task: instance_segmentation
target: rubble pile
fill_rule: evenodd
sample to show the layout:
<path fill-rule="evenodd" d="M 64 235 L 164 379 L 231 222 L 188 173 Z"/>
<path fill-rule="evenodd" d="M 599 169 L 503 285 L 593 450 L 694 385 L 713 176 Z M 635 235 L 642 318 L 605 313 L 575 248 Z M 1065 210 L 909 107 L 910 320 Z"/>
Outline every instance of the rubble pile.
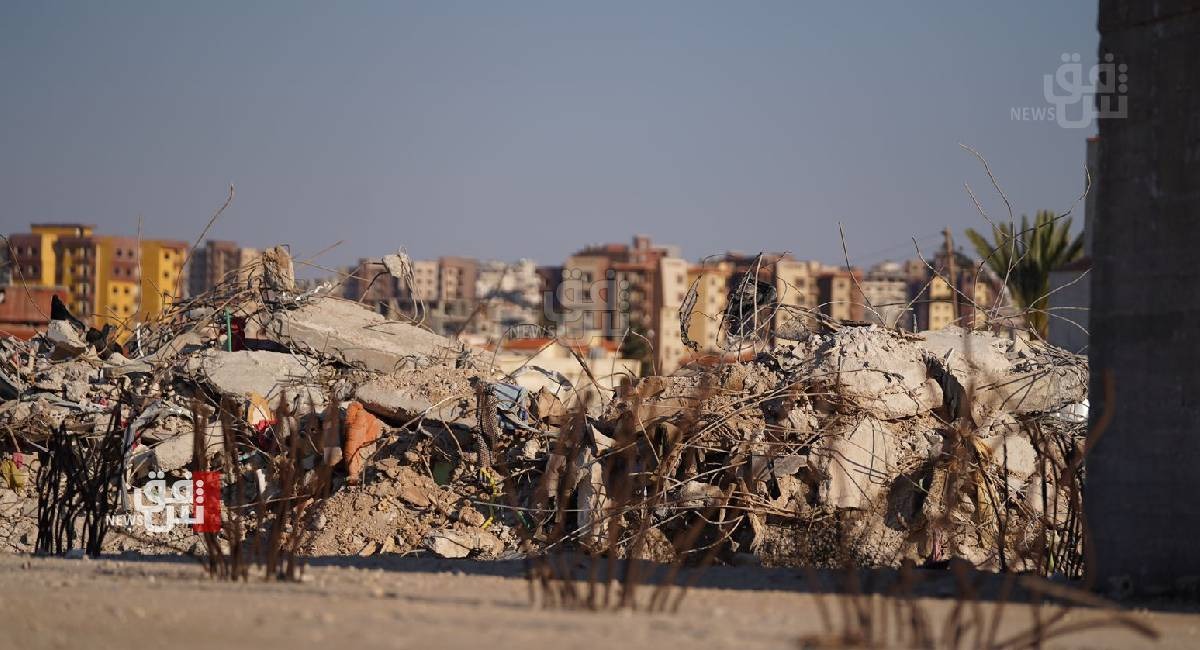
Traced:
<path fill-rule="evenodd" d="M 954 329 L 913 335 L 868 325 L 841 324 L 766 348 L 750 361 L 687 366 L 672 375 L 634 379 L 612 394 L 587 385 L 530 392 L 463 345 L 410 323 L 387 319 L 324 288 L 297 293 L 285 251 L 275 249 L 260 274 L 181 303 L 119 344 L 62 319 L 33 341 L 0 340 L 0 450 L 0 549 L 29 551 L 36 535 L 34 489 L 37 454 L 52 431 L 62 429 L 82 437 L 106 433 L 115 405 L 123 405 L 128 489 L 137 489 L 152 471 L 180 476 L 192 459 L 194 428 L 206 430 L 210 456 L 222 453 L 218 406 L 234 401 L 247 432 L 278 432 L 277 413 L 293 414 L 299 426 L 280 435 L 301 437 L 306 471 L 333 467 L 332 492 L 307 512 L 301 549 L 314 556 L 420 552 L 447 557 L 507 558 L 560 547 L 670 561 L 719 547 L 718 560 L 792 564 L 832 563 L 851 553 L 855 561 L 877 564 L 965 558 L 981 566 L 996 566 L 1001 538 L 1010 559 L 1045 541 L 1047 526 L 1061 545 L 1072 523 L 1060 478 L 1083 434 L 1088 372 L 1084 360 L 1043 344 Z M 197 550 L 187 528 L 161 535 L 113 536 L 113 550 Z M 250 457 L 238 461 L 260 470 L 263 491 L 271 491 L 270 463 Z M 274 449 L 265 442 L 256 453 L 268 458 Z"/>
<path fill-rule="evenodd" d="M 831 563 L 848 560 L 863 564 L 894 565 L 905 559 L 929 563 L 960 556 L 982 566 L 997 567 L 1000 518 L 1004 518 L 1007 558 L 1030 557 L 1044 530 L 1068 527 L 1065 494 L 1054 485 L 1084 433 L 1087 378 L 1086 361 L 1048 346 L 953 328 L 916 335 L 870 326 L 845 326 L 762 352 L 753 362 L 683 370 L 674 376 L 643 378 L 629 394 L 612 400 L 604 413 L 608 421 L 634 423 L 644 428 L 685 426 L 678 435 L 687 448 L 669 477 L 669 495 L 684 505 L 720 494 L 723 468 L 738 468 L 733 500 L 753 521 L 733 543 L 761 560 L 776 563 Z M 1050 485 L 1051 510 L 1044 508 L 1044 485 Z"/>

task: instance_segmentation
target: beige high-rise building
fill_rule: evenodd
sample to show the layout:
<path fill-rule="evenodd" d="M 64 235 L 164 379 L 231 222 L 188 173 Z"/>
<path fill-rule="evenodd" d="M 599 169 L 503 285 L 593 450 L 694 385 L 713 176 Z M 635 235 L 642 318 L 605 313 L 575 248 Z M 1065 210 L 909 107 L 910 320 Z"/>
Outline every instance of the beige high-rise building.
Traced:
<path fill-rule="evenodd" d="M 861 285 L 864 298 L 864 319 L 888 327 L 899 327 L 903 329 L 913 329 L 912 311 L 909 307 L 910 295 L 910 285 L 908 274 L 901 264 L 889 261 L 877 264 L 868 271 L 862 280 Z"/>
<path fill-rule="evenodd" d="M 856 281 L 861 272 L 857 269 L 849 269 L 837 267 L 827 267 L 817 278 L 820 308 L 823 313 L 836 320 L 845 321 L 858 321 L 863 319 L 863 303 L 862 294 Z"/>
<path fill-rule="evenodd" d="M 564 263 L 560 286 L 546 289 L 556 291 L 561 314 L 556 314 L 561 332 L 575 340 L 590 340 L 596 337 L 617 341 L 625 337 L 627 328 L 646 330 L 652 341 L 659 339 L 657 326 L 661 315 L 663 293 L 658 285 L 662 269 L 659 262 L 666 258 L 680 259 L 676 247 L 654 245 L 648 236 L 635 236 L 631 245 L 617 243 L 590 246 L 569 257 Z M 683 282 L 688 278 L 684 261 Z"/>
<path fill-rule="evenodd" d="M 817 275 L 821 266 L 818 262 L 804 261 L 784 258 L 778 260 L 774 267 L 774 283 L 778 302 L 780 306 L 776 314 L 775 323 L 776 328 L 802 325 L 810 328 L 815 325 L 816 320 L 812 315 L 818 311 L 818 290 Z"/>
<path fill-rule="evenodd" d="M 443 257 L 438 259 L 438 296 L 441 301 L 462 301 L 473 302 L 476 298 L 476 282 L 478 274 L 478 261 L 472 258 L 458 257 Z"/>
<path fill-rule="evenodd" d="M 689 339 L 696 342 L 700 354 L 721 350 L 721 341 L 722 325 L 727 304 L 729 288 L 729 280 L 733 273 L 733 264 L 727 260 L 710 264 L 690 265 L 688 272 L 688 288 L 696 283 L 697 297 L 691 316 L 688 333 Z"/>
<path fill-rule="evenodd" d="M 688 264 L 685 259 L 674 257 L 664 257 L 659 260 L 657 275 L 658 279 L 654 304 L 657 316 L 652 333 L 651 339 L 654 344 L 656 355 L 655 362 L 659 373 L 669 374 L 678 368 L 690 351 L 682 342 L 679 316 L 679 312 L 688 290 Z"/>
<path fill-rule="evenodd" d="M 261 254 L 257 249 L 241 247 L 232 241 L 208 240 L 194 251 L 188 265 L 188 285 L 191 296 L 197 295 L 211 290 L 223 282 L 228 281 L 246 282 L 249 277 L 254 263 Z"/>
<path fill-rule="evenodd" d="M 436 261 L 428 260 L 417 260 L 412 263 L 414 287 L 416 292 L 416 297 L 423 301 L 430 302 L 440 299 L 438 284 L 438 265 Z"/>
<path fill-rule="evenodd" d="M 594 254 L 577 254 L 567 258 L 561 272 L 561 277 L 557 286 L 548 289 L 556 293 L 561 313 L 556 315 L 558 335 L 574 342 L 585 343 L 607 336 L 606 316 L 610 325 L 613 314 L 610 310 L 617 308 L 617 304 L 610 304 L 610 288 L 617 286 L 611 260 L 607 257 Z"/>

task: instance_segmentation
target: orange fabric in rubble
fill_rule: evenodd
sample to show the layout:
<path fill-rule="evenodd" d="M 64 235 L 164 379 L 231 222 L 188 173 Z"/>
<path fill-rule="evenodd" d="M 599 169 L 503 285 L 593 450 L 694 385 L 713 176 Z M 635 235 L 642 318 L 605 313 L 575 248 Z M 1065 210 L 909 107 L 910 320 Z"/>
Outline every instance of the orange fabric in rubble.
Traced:
<path fill-rule="evenodd" d="M 374 442 L 380 437 L 381 429 L 381 423 L 379 419 L 365 410 L 361 403 L 356 401 L 351 403 L 347 409 L 346 418 L 346 436 L 343 455 L 346 460 L 350 483 L 354 484 L 358 482 L 366 452 L 363 448 Z"/>

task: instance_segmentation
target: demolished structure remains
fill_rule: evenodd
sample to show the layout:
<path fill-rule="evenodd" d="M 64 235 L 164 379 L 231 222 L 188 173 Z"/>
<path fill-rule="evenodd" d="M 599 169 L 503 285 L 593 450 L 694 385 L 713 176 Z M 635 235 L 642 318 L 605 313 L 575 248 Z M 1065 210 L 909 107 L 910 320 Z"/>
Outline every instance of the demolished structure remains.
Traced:
<path fill-rule="evenodd" d="M 750 276 L 728 298 L 722 328 L 729 354 L 684 366 L 671 375 L 636 377 L 627 366 L 601 377 L 580 358 L 576 379 L 535 367 L 501 369 L 490 355 L 406 321 L 387 319 L 328 285 L 297 292 L 287 251 L 277 247 L 207 292 L 176 303 L 120 343 L 59 319 L 33 340 L 0 340 L 0 416 L 5 454 L 0 492 L 0 546 L 13 552 L 47 548 L 34 479 L 67 438 L 111 455 L 113 435 L 121 437 L 108 513 L 128 512 L 131 493 L 154 481 L 219 468 L 226 517 L 236 517 L 241 504 L 289 504 L 290 510 L 260 510 L 260 519 L 280 518 L 272 532 L 301 555 L 427 553 L 448 558 L 520 558 L 563 552 L 685 563 L 750 562 L 775 565 L 936 564 L 962 557 L 979 567 L 1081 575 L 1083 551 L 1078 462 L 1086 432 L 1087 361 L 1041 342 L 953 328 L 915 334 L 773 302 L 773 291 L 756 291 Z M 89 538 L 108 551 L 188 551 L 201 555 L 243 543 L 229 526 L 202 543 L 187 525 L 165 530 L 113 522 Z M 796 325 L 760 338 L 760 328 L 790 317 Z M 518 372 L 541 373 L 536 392 L 516 382 Z M 694 298 L 678 314 L 686 330 Z"/>

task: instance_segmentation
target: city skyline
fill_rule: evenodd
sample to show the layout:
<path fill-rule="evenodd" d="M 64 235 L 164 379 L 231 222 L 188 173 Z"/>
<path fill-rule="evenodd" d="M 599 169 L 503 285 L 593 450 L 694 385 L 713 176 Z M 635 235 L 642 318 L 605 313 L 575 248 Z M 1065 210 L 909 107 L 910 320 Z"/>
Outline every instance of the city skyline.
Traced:
<path fill-rule="evenodd" d="M 142 230 L 146 236 L 194 241 L 233 183 L 238 194 L 208 236 L 260 248 L 288 242 L 300 260 L 343 240 L 317 261 L 337 267 L 404 247 L 413 255 L 551 259 L 578 245 L 638 231 L 677 244 L 696 257 L 728 250 L 786 249 L 803 258 L 839 261 L 838 221 L 843 223 L 853 263 L 911 255 L 910 236 L 931 243 L 942 229 L 983 226 L 961 184 L 969 181 L 993 215 L 1004 211 L 979 164 L 957 144 L 969 144 L 985 154 L 1019 212 L 1067 209 L 1083 185 L 1084 138 L 1094 130 L 1013 120 L 1010 108 L 1044 104 L 1041 77 L 1054 72 L 1062 53 L 1080 52 L 1085 66 L 1096 58 L 1095 3 L 1031 3 L 967 10 L 948 3 L 919 17 L 899 6 L 833 7 L 770 3 L 736 10 L 716 4 L 586 7 L 462 4 L 357 7 L 331 16 L 311 7 L 267 3 L 233 10 L 112 4 L 62 13 L 53 6 L 17 2 L 0 7 L 0 69 L 11 95 L 0 111 L 0 139 L 8 145 L 0 167 L 0 190 L 8 197 L 0 231 L 13 232 L 31 222 L 84 221 L 115 233 Z"/>

